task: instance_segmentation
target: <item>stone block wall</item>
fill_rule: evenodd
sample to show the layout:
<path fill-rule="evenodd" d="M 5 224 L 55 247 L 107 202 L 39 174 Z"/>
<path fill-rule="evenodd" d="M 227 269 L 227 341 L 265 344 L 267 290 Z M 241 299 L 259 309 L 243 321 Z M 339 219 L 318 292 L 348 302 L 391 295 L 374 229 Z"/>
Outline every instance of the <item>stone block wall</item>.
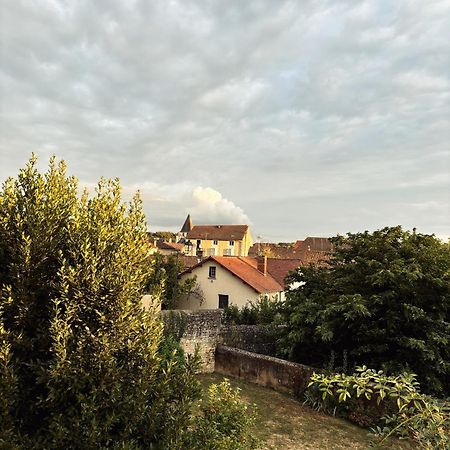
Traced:
<path fill-rule="evenodd" d="M 263 386 L 272 388 L 276 390 L 288 392 L 300 397 L 304 392 L 314 369 L 310 367 L 268 356 L 254 353 L 221 345 L 218 345 L 216 349 L 215 362 L 215 371 L 224 375 L 242 379 Z"/>
<path fill-rule="evenodd" d="M 272 356 L 276 355 L 276 350 L 275 341 L 273 335 L 273 328 L 267 326 L 257 325 L 223 325 L 221 328 L 219 338 L 219 344 L 244 350 L 265 355 Z"/>
<path fill-rule="evenodd" d="M 193 354 L 197 346 L 202 362 L 201 371 L 205 373 L 213 372 L 215 364 L 215 351 L 221 326 L 222 310 L 200 310 L 196 311 L 186 310 L 165 310 L 160 312 L 166 329 L 168 329 L 180 339 L 180 343 L 185 352 L 189 354 Z"/>

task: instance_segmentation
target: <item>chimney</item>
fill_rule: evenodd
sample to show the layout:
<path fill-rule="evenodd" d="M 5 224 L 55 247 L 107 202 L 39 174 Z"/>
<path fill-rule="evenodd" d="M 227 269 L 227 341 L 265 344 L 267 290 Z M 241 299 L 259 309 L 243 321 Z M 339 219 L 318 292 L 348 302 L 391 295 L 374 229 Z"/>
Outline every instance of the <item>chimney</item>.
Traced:
<path fill-rule="evenodd" d="M 267 274 L 267 256 L 258 256 L 257 259 L 257 270 L 264 274 L 265 277 Z"/>

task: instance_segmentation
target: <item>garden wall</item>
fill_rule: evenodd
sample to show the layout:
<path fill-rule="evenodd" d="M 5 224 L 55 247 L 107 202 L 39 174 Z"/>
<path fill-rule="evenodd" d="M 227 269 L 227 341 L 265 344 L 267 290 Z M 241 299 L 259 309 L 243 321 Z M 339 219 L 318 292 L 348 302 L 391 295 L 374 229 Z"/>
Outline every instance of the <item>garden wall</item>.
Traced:
<path fill-rule="evenodd" d="M 273 328 L 267 326 L 257 325 L 223 325 L 220 331 L 219 340 L 219 344 L 269 356 L 274 356 L 276 353 L 275 341 L 273 337 Z"/>
<path fill-rule="evenodd" d="M 222 314 L 222 310 L 201 310 L 197 311 L 183 310 L 163 310 L 161 314 L 166 331 L 170 331 L 180 339 L 180 343 L 185 352 L 189 354 L 193 354 L 197 345 L 202 362 L 201 371 L 205 373 L 213 372 L 215 364 L 215 350 L 218 340 L 218 336 L 220 331 Z"/>
<path fill-rule="evenodd" d="M 292 393 L 297 396 L 301 396 L 305 390 L 310 377 L 314 370 L 313 368 L 299 364 L 264 355 L 249 352 L 244 350 L 218 345 L 216 349 L 215 360 L 215 371 L 221 374 L 238 378 L 263 386 L 272 388 L 278 391 L 284 391 Z"/>

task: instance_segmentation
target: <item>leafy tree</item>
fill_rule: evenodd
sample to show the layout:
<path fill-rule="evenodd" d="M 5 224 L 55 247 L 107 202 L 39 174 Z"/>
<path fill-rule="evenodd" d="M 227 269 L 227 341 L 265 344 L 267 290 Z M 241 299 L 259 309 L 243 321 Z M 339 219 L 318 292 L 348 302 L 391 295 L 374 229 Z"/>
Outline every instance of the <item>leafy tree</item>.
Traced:
<path fill-rule="evenodd" d="M 154 275 L 150 280 L 147 287 L 149 293 L 160 298 L 163 309 L 171 309 L 175 307 L 177 300 L 184 295 L 193 295 L 203 300 L 204 296 L 195 276 L 182 280 L 179 279 L 179 274 L 185 269 L 184 264 L 182 259 L 180 259 L 178 254 L 165 256 L 156 252 L 152 257 L 152 263 Z"/>
<path fill-rule="evenodd" d="M 170 338 L 163 339 L 162 322 L 154 309 L 144 310 L 141 304 L 142 295 L 154 274 L 147 255 L 146 224 L 138 195 L 127 205 L 121 201 L 119 181 L 101 180 L 92 197 L 85 192 L 79 197 L 77 179 L 67 176 L 64 162 L 57 163 L 52 158 L 48 172 L 41 175 L 37 170 L 34 156 L 15 179 L 7 179 L 0 192 L 0 449 L 97 449 L 101 448 L 134 449 L 196 449 L 193 434 L 195 418 L 193 412 L 200 395 L 199 383 L 195 376 L 198 366 L 198 356 L 186 357 L 177 342 Z M 222 417 L 218 415 L 211 420 L 220 424 Z M 215 448 L 213 435 L 209 442 Z"/>
<path fill-rule="evenodd" d="M 347 355 L 350 366 L 363 364 L 392 373 L 411 371 L 417 374 L 425 392 L 450 394 L 450 247 L 433 236 L 405 231 L 399 226 L 375 231 L 338 236 L 332 239 L 335 251 L 326 266 L 303 268 L 292 276 L 290 281 L 300 283 L 288 293 L 285 312 L 287 325 L 285 333 L 280 342 L 282 351 L 295 360 L 319 366 L 324 366 L 330 355 Z"/>

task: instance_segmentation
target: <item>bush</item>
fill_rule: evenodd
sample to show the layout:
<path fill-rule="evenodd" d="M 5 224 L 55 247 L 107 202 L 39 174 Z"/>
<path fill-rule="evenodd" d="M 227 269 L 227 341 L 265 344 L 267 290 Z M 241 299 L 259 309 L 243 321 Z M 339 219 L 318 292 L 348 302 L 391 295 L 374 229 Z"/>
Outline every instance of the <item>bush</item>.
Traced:
<path fill-rule="evenodd" d="M 281 312 L 284 304 L 279 300 L 274 300 L 266 296 L 262 296 L 255 302 L 250 302 L 246 305 L 240 308 L 235 305 L 231 305 L 224 310 L 223 321 L 224 324 L 235 325 L 272 325 L 279 324 L 281 320 Z"/>
<path fill-rule="evenodd" d="M 331 375 L 313 374 L 307 390 L 305 403 L 317 409 L 327 413 L 344 417 L 364 427 L 371 427 L 380 444 L 393 434 L 414 439 L 421 448 L 432 449 L 447 449 L 450 442 L 450 405 L 446 402 L 438 400 L 420 393 L 419 385 L 414 374 L 405 374 L 397 376 L 387 376 L 382 371 L 368 370 L 365 366 L 358 368 L 354 375 L 335 374 Z"/>
<path fill-rule="evenodd" d="M 256 417 L 254 412 L 250 411 L 247 406 L 239 397 L 239 388 L 232 389 L 228 380 L 224 380 L 221 384 L 214 384 L 209 387 L 208 394 L 206 401 L 200 404 L 200 408 L 199 415 L 194 422 L 190 448 L 197 450 L 249 450 L 258 448 L 258 441 L 251 435 L 252 428 L 255 424 Z"/>

